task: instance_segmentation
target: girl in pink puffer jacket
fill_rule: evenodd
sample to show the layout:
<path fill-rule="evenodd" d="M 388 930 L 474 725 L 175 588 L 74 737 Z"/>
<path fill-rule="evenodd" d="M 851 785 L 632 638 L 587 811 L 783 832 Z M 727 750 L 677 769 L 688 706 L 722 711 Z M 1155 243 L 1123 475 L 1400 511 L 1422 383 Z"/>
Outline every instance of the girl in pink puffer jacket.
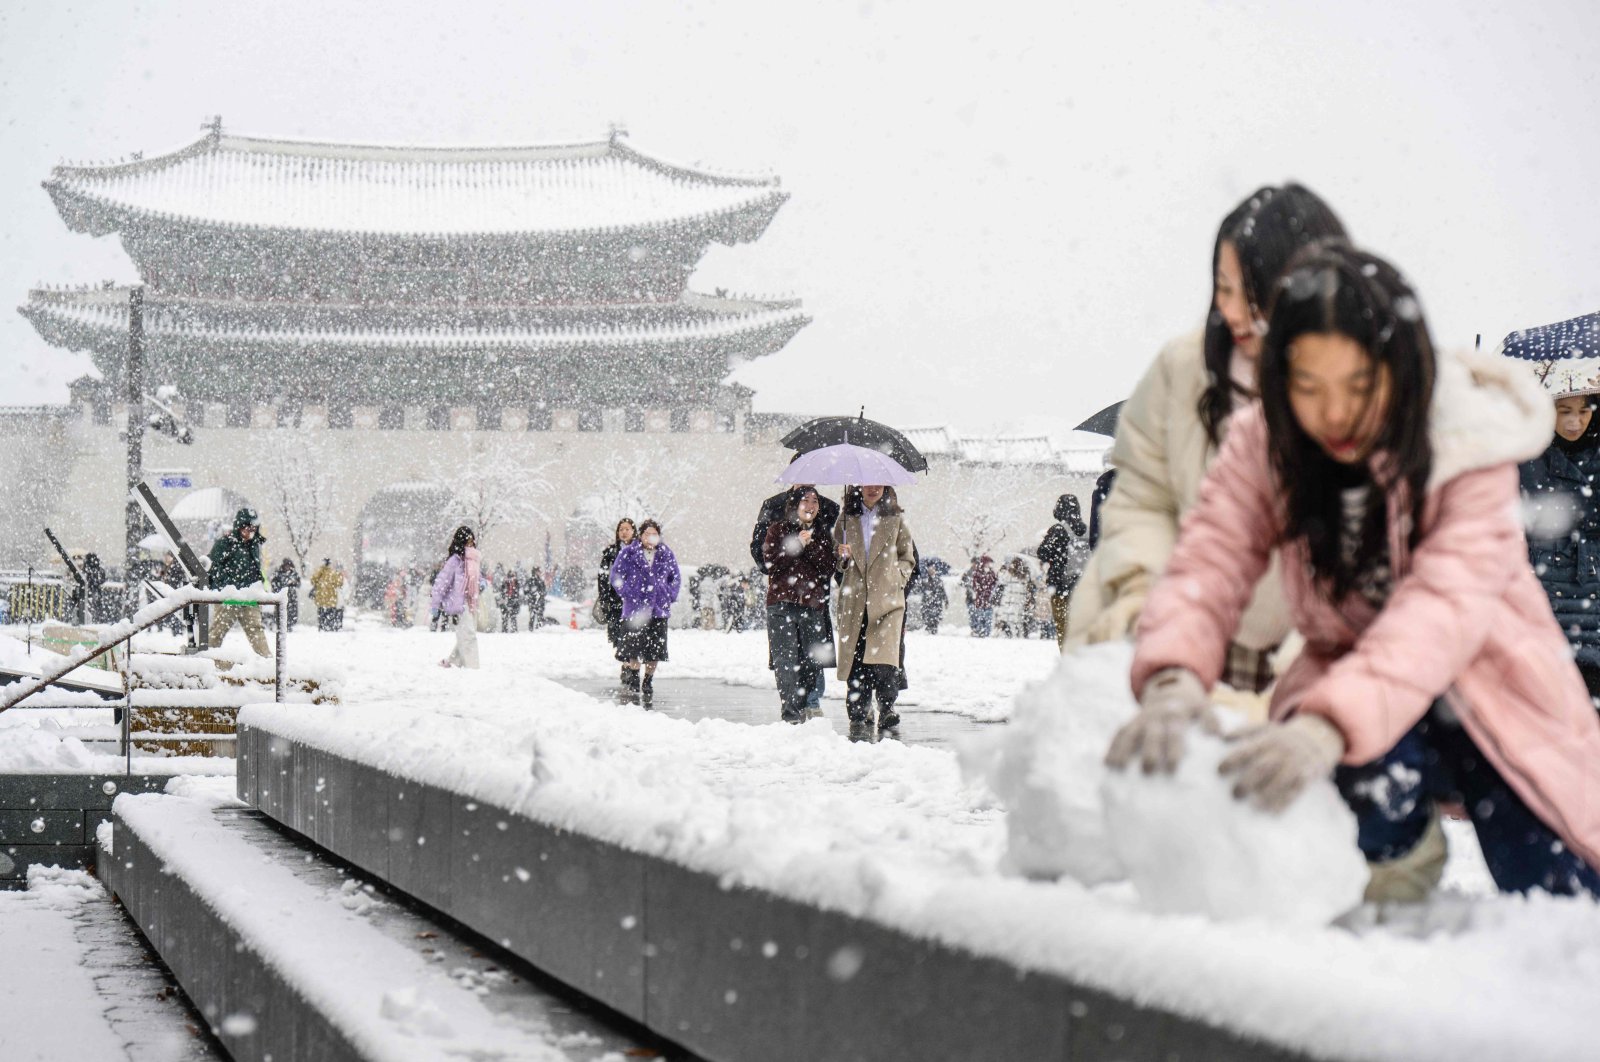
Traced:
<path fill-rule="evenodd" d="M 1546 447 L 1552 424 L 1551 404 L 1528 374 L 1501 360 L 1436 357 L 1414 295 L 1391 265 L 1340 243 L 1302 251 L 1279 284 L 1261 364 L 1262 407 L 1238 413 L 1139 624 L 1132 682 L 1142 711 L 1114 740 L 1107 763 L 1170 770 L 1182 752 L 1182 733 L 1192 722 L 1216 729 L 1206 691 L 1217 681 L 1239 617 L 1275 549 L 1281 553 L 1285 592 L 1306 648 L 1275 687 L 1269 724 L 1237 735 L 1220 769 L 1234 780 L 1235 794 L 1272 811 L 1284 807 L 1313 779 L 1331 775 L 1358 820 L 1358 842 L 1378 878 L 1388 863 L 1403 863 L 1438 829 L 1436 803 L 1460 800 L 1473 822 L 1491 873 L 1502 891 L 1600 892 L 1600 721 L 1525 552 L 1516 464 Z"/>

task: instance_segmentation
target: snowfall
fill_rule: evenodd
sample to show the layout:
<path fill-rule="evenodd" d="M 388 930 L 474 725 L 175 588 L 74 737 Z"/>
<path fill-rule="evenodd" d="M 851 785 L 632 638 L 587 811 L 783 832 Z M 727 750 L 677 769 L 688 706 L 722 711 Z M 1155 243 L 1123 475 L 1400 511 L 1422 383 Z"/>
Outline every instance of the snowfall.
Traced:
<path fill-rule="evenodd" d="M 1132 713 L 1126 644 L 1058 656 L 1053 642 L 911 633 L 907 645 L 908 691 L 899 740 L 849 741 L 835 682 L 820 717 L 798 726 L 780 723 L 762 634 L 674 630 L 657 685 L 683 678 L 711 679 L 748 691 L 753 723 L 671 717 L 573 690 L 615 678 L 616 668 L 600 631 L 560 629 L 480 636 L 481 670 L 441 669 L 448 635 L 364 625 L 336 634 L 297 629 L 288 649 L 293 670 L 330 676 L 344 693 L 340 706 L 253 704 L 241 720 L 482 801 L 761 889 L 850 914 L 1329 1059 L 1446 1060 L 1504 1058 L 1566 1062 L 1599 1054 L 1593 992 L 1600 979 L 1600 904 L 1588 899 L 1495 896 L 1468 826 L 1447 822 L 1451 856 L 1441 894 L 1427 906 L 1383 916 L 1359 905 L 1365 870 L 1354 849 L 1354 822 L 1328 783 L 1311 790 L 1280 818 L 1235 803 L 1214 770 L 1221 743 L 1195 738 L 1183 769 L 1171 778 L 1108 773 L 1099 762 L 1111 734 Z M 0 772 L 120 770 L 121 761 L 72 737 L 69 710 L 0 713 Z M 0 950 L 27 954 L 61 936 L 51 923 L 97 895 L 36 871 L 40 888 L 0 896 Z M 0 987 L 6 1006 L 96 1014 L 93 984 L 64 977 L 48 988 L 27 977 Z M 954 751 L 915 743 L 936 712 L 967 716 L 975 733 Z M 201 803 L 227 801 L 229 785 L 176 781 L 173 790 Z M 52 1056 L 4 1048 L 13 1023 L 0 1020 L 0 1058 Z M 224 653 L 244 651 L 236 631 Z"/>

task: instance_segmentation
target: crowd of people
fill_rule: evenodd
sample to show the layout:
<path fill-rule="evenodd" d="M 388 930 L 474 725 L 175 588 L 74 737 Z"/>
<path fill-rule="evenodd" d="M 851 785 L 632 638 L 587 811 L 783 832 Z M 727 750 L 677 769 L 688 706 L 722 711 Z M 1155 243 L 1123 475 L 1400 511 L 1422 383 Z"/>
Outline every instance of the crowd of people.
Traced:
<path fill-rule="evenodd" d="M 976 555 L 959 579 L 973 636 L 1054 637 L 1063 653 L 1085 643 L 1131 639 L 1137 712 L 1104 754 L 1110 768 L 1170 773 L 1185 758 L 1191 727 L 1222 733 L 1216 705 L 1230 705 L 1255 722 L 1234 732 L 1220 768 L 1239 799 L 1278 812 L 1315 779 L 1330 779 L 1355 816 L 1373 902 L 1421 900 L 1438 885 L 1448 850 L 1440 816 L 1453 813 L 1472 822 L 1492 878 L 1504 892 L 1600 893 L 1600 809 L 1590 797 L 1600 764 L 1600 500 L 1592 486 L 1600 465 L 1596 387 L 1546 391 L 1525 363 L 1435 349 L 1416 291 L 1391 262 L 1352 243 L 1336 212 L 1307 188 L 1292 184 L 1259 189 L 1225 216 L 1211 248 L 1212 296 L 1204 327 L 1164 346 L 1125 404 L 1087 522 L 1076 496 L 1062 495 L 1033 557 Z M 944 562 L 920 558 L 907 516 L 891 486 L 847 485 L 840 505 L 803 483 L 763 501 L 750 539 L 751 573 L 698 569 L 688 579 L 694 617 L 731 629 L 764 626 L 782 720 L 799 723 L 817 713 L 829 669 L 844 683 L 851 728 L 894 729 L 898 695 L 908 687 L 904 635 L 911 624 L 936 633 L 948 604 Z M 601 557 L 592 606 L 616 657 L 621 700 L 650 705 L 657 668 L 668 660 L 669 622 L 684 576 L 657 520 L 622 518 Z M 457 639 L 445 666 L 477 667 L 474 613 L 482 591 L 495 586 L 503 603 L 530 607 L 530 628 L 541 622 L 545 589 L 538 571 L 482 570 L 472 530 L 458 527 L 430 587 L 436 621 Z M 212 585 L 259 583 L 261 535 L 251 510 L 212 548 Z M 264 654 L 260 622 L 249 610 L 217 607 L 212 644 L 236 623 Z M 339 622 L 328 562 L 312 578 L 321 625 Z M 384 599 L 401 624 L 411 575 L 399 571 Z M 301 577 L 285 560 L 271 582 L 295 596 Z"/>

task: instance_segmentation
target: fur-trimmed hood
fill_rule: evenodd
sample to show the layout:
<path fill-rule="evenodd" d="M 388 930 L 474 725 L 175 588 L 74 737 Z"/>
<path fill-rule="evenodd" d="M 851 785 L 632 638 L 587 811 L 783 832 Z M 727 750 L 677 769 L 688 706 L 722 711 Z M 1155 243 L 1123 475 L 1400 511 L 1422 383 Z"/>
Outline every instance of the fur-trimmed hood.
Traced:
<path fill-rule="evenodd" d="M 1433 451 L 1433 464 L 1428 483 L 1430 491 L 1464 473 L 1496 465 L 1522 462 L 1537 456 L 1550 446 L 1555 426 L 1554 402 L 1527 370 L 1507 359 L 1484 354 L 1439 352 L 1436 356 L 1436 381 L 1430 408 L 1430 440 Z"/>

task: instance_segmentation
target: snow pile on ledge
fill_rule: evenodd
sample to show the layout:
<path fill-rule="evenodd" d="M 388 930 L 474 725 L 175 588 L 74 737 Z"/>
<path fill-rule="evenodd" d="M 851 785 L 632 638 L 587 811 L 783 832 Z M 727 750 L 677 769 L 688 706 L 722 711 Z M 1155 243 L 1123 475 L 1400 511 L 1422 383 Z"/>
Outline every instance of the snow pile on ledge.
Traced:
<path fill-rule="evenodd" d="M 1312 926 L 1325 925 L 1359 905 L 1369 876 L 1365 862 L 1356 845 L 1356 820 L 1329 780 L 1315 783 L 1281 814 L 1264 813 L 1232 797 L 1231 784 L 1216 772 L 1229 747 L 1221 740 L 1198 732 L 1191 735 L 1184 759 L 1173 776 L 1147 776 L 1138 770 L 1107 771 L 1101 790 L 1105 803 L 1104 822 L 1113 847 L 1143 905 L 1157 912 L 1199 914 L 1220 919 L 1253 918 Z"/>
<path fill-rule="evenodd" d="M 1315 784 L 1281 815 L 1264 814 L 1233 798 L 1230 783 L 1216 773 L 1226 745 L 1197 731 L 1190 736 L 1184 761 L 1173 776 L 1107 770 L 1101 760 L 1114 732 L 1138 710 L 1127 684 L 1133 650 L 1126 641 L 1086 647 L 1066 656 L 1049 680 L 1020 694 L 1009 728 L 973 741 L 961 754 L 967 776 L 984 780 L 1008 805 L 1005 866 L 1010 871 L 1037 878 L 1071 877 L 1088 886 L 1124 880 L 1131 882 L 1144 906 L 1161 913 L 1193 913 L 1220 919 L 1256 918 L 1321 926 L 1359 904 L 1368 873 L 1355 844 L 1355 819 L 1329 781 Z"/>
<path fill-rule="evenodd" d="M 241 722 L 520 814 L 800 901 L 866 918 L 907 934 L 1010 963 L 1321 1058 L 1391 1062 L 1456 1062 L 1468 1058 L 1514 1058 L 1521 1062 L 1570 1062 L 1595 1055 L 1594 985 L 1600 984 L 1600 904 L 1588 899 L 1452 896 L 1427 918 L 1351 930 L 1253 919 L 1222 922 L 1194 915 L 1155 914 L 1137 902 L 1126 881 L 1089 888 L 1074 879 L 1028 880 L 1002 868 L 1012 825 L 987 787 L 964 785 L 953 754 L 891 742 L 854 744 L 816 724 L 744 726 L 713 720 L 691 723 L 597 701 L 529 675 L 513 654 L 604 651 L 599 641 L 524 635 L 486 636 L 483 671 L 444 670 L 410 638 L 305 637 L 306 652 L 338 654 L 361 701 L 333 709 L 262 705 L 245 708 Z M 1112 731 L 1129 712 L 1126 646 L 1101 649 L 1098 666 L 1069 665 L 1021 697 L 1015 730 L 1045 739 L 1054 732 L 1022 708 L 1078 709 L 1085 745 L 1058 739 L 1059 756 L 1035 757 L 1040 779 L 1081 766 L 1087 800 L 1100 790 L 1099 760 Z M 976 675 L 996 687 L 1017 688 L 1019 674 L 997 663 Z"/>

